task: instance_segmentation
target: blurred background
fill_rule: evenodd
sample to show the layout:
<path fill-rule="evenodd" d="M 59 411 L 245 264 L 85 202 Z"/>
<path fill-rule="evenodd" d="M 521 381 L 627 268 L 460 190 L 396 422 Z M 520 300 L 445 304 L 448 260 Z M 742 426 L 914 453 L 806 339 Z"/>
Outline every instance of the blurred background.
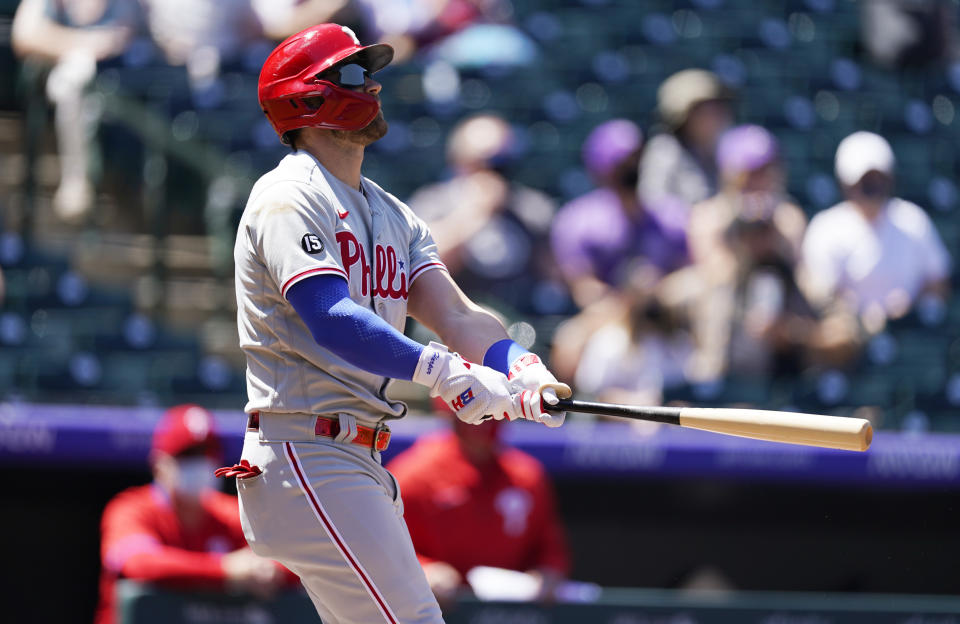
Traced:
<path fill-rule="evenodd" d="M 516 423 L 501 435 L 547 468 L 569 544 L 571 589 L 555 603 L 483 603 L 466 593 L 448 621 L 599 622 L 960 622 L 958 495 L 960 488 L 960 296 L 957 282 L 960 61 L 956 0 L 22 0 L 0 0 L 0 462 L 6 475 L 2 520 L 6 621 L 91 622 L 97 598 L 100 515 L 108 499 L 127 486 L 149 481 L 150 433 L 166 407 L 191 402 L 214 411 L 229 462 L 239 457 L 245 400 L 244 359 L 237 345 L 231 256 L 236 225 L 252 183 L 287 153 L 258 108 L 256 86 L 260 65 L 278 40 L 323 20 L 349 25 L 364 43 L 391 42 L 398 56 L 377 78 L 390 133 L 367 151 L 364 174 L 404 201 L 429 223 L 451 273 L 471 297 L 501 314 L 513 339 L 542 354 L 579 397 L 642 404 L 739 405 L 869 418 L 879 433 L 867 454 L 779 446 L 572 415 L 558 432 Z M 448 422 L 416 387 L 397 383 L 393 395 L 411 403 L 386 460 Z M 279 612 L 212 601 L 164 621 L 272 621 Z M 411 321 L 407 334 L 424 342 L 430 335 Z"/>

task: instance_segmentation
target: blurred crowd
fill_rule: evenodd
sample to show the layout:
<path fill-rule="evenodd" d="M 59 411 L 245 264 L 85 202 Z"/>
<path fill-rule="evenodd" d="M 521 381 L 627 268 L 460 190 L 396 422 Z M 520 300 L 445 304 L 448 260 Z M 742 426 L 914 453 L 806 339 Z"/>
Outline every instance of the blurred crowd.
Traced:
<path fill-rule="evenodd" d="M 769 378 L 853 365 L 870 338 L 918 305 L 934 314 L 945 308 L 951 260 L 926 211 L 896 195 L 896 155 L 883 136 L 857 131 L 835 147 L 835 174 L 844 201 L 817 213 L 788 196 L 786 167 L 777 137 L 761 126 L 736 122 L 738 94 L 714 72 L 693 68 L 674 73 L 658 87 L 653 123 L 642 129 L 636 119 L 613 119 L 598 125 L 582 144 L 582 161 L 593 188 L 559 206 L 554 198 L 511 177 L 525 139 L 510 120 L 491 110 L 463 118 L 446 139 L 447 169 L 407 199 L 412 208 L 429 223 L 449 269 L 468 294 L 513 318 L 561 317 L 550 340 L 552 368 L 582 396 L 637 403 L 660 403 L 671 389 L 735 376 Z M 45 91 L 53 108 L 62 175 L 52 205 L 64 222 L 82 221 L 94 202 L 96 178 L 90 157 L 97 116 L 87 95 L 98 70 L 112 65 L 141 66 L 158 63 L 186 68 L 195 105 L 216 100 L 217 75 L 232 69 L 255 75 L 273 44 L 310 24 L 334 20 L 353 26 L 362 40 L 391 42 L 397 49 L 397 62 L 441 60 L 453 67 L 528 66 L 538 54 L 535 43 L 511 22 L 511 3 L 499 0 L 193 0 L 23 0 L 16 13 L 12 36 L 16 53 L 49 65 Z M 865 11 L 866 38 L 902 22 L 875 7 Z M 908 63 L 899 57 L 875 63 Z"/>
<path fill-rule="evenodd" d="M 572 313 L 555 331 L 551 359 L 554 370 L 582 394 L 624 403 L 660 404 L 671 387 L 714 382 L 727 376 L 763 378 L 796 375 L 811 368 L 842 368 L 855 362 L 863 346 L 891 320 L 905 316 L 919 300 L 929 310 L 944 309 L 951 259 L 925 210 L 895 195 L 895 156 L 887 140 L 876 134 L 859 131 L 845 138 L 836 148 L 835 174 L 845 200 L 807 220 L 807 212 L 786 193 L 786 173 L 776 137 L 759 125 L 735 125 L 732 101 L 736 96 L 711 72 L 691 68 L 670 76 L 658 89 L 658 120 L 649 137 L 630 119 L 615 119 L 598 125 L 583 143 L 582 158 L 596 188 L 556 208 L 549 197 L 511 181 L 505 171 L 515 138 L 507 120 L 485 113 L 467 118 L 451 133 L 447 153 L 453 177 L 416 192 L 410 206 L 430 224 L 448 267 L 468 293 L 528 314 L 544 313 L 544 290 L 559 282 L 569 296 Z"/>
<path fill-rule="evenodd" d="M 833 368 L 850 365 L 871 336 L 884 329 L 888 320 L 903 317 L 920 298 L 942 308 L 948 285 L 950 257 L 925 211 L 894 195 L 894 155 L 889 144 L 879 135 L 859 131 L 845 138 L 836 150 L 835 170 L 845 201 L 816 214 L 808 225 L 805 212 L 788 195 L 776 137 L 758 125 L 732 126 L 726 95 L 714 77 L 695 69 L 672 76 L 661 88 L 659 98 L 661 118 L 674 120 L 650 140 L 640 160 L 639 187 L 619 190 L 619 198 L 610 200 L 629 227 L 660 231 L 656 244 L 617 247 L 614 260 L 622 269 L 621 278 L 612 282 L 596 259 L 564 271 L 574 293 L 584 275 L 607 284 L 607 291 L 597 288 L 581 305 L 582 311 L 560 329 L 562 349 L 555 364 L 573 378 L 578 389 L 614 400 L 659 404 L 665 387 L 710 382 L 728 375 L 766 378 L 797 374 L 812 367 Z M 570 264 L 571 250 L 591 246 L 608 254 L 614 246 L 588 241 L 584 228 L 564 227 L 566 218 L 580 209 L 581 198 L 562 208 L 552 236 L 558 265 Z M 678 264 L 665 264 L 657 252 L 665 248 L 673 251 Z M 648 165 L 656 168 L 657 178 L 645 185 Z M 682 228 L 683 235 L 670 239 L 670 226 Z M 670 180 L 687 181 L 670 190 Z M 596 129 L 595 134 L 607 131 L 610 124 Z"/>
<path fill-rule="evenodd" d="M 86 96 L 98 70 L 111 67 L 146 68 L 159 65 L 184 67 L 189 77 L 192 104 L 198 108 L 214 108 L 223 97 L 219 76 L 231 70 L 255 75 L 275 43 L 311 25 L 332 20 L 353 27 L 363 39 L 390 42 L 397 50 L 396 61 L 403 62 L 416 52 L 431 55 L 459 65 L 483 65 L 489 63 L 528 63 L 534 53 L 532 41 L 507 22 L 509 3 L 499 0 L 210 0 L 23 0 L 17 8 L 12 30 L 12 45 L 18 56 L 47 65 L 46 96 L 55 110 L 55 125 L 61 164 L 61 181 L 52 202 L 57 213 L 65 221 L 82 222 L 95 199 L 96 164 L 91 162 L 90 138 L 96 133 L 97 103 Z"/>

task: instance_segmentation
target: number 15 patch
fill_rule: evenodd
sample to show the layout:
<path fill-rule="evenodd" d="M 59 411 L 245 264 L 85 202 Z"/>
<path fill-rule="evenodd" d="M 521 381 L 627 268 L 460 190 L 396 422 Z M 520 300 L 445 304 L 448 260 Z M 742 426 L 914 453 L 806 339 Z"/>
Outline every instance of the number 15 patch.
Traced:
<path fill-rule="evenodd" d="M 314 255 L 322 252 L 324 248 L 322 242 L 319 237 L 314 234 L 305 234 L 301 240 L 301 247 L 307 254 Z"/>

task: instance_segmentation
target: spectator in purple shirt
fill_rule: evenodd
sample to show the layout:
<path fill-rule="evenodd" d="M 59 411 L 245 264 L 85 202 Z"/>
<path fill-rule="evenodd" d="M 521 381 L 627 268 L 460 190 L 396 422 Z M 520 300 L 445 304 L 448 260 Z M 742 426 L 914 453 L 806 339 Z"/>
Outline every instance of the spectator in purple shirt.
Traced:
<path fill-rule="evenodd" d="M 629 120 L 618 119 L 604 123 L 592 131 L 583 145 L 583 161 L 599 188 L 569 202 L 560 210 L 551 227 L 551 244 L 555 260 L 576 304 L 582 309 L 581 313 L 561 325 L 554 340 L 554 349 L 551 360 L 561 376 L 572 378 L 584 344 L 597 327 L 609 319 L 625 313 L 627 303 L 621 293 L 626 283 L 654 281 L 688 263 L 685 232 L 667 224 L 657 215 L 668 214 L 672 207 L 665 205 L 651 211 L 638 199 L 636 189 L 642 142 L 641 130 Z"/>
<path fill-rule="evenodd" d="M 586 168 L 598 184 L 598 188 L 569 202 L 560 210 L 551 228 L 551 243 L 555 259 L 576 303 L 582 308 L 617 289 L 639 265 L 650 265 L 663 275 L 688 263 L 684 232 L 666 225 L 639 201 L 636 194 L 637 172 L 642 142 L 641 130 L 630 121 L 619 119 L 600 124 L 588 137 L 583 146 L 583 158 Z M 670 207 L 660 206 L 656 212 L 667 212 Z"/>

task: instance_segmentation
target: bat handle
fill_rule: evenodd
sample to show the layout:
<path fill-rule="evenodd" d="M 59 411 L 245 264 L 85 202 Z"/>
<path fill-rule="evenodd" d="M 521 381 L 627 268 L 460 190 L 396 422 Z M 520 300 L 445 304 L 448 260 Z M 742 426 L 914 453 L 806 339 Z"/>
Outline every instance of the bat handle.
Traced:
<path fill-rule="evenodd" d="M 573 409 L 572 405 L 573 401 L 570 399 L 559 399 L 554 405 L 544 400 L 541 401 L 543 410 L 551 412 L 561 412 L 570 411 Z"/>
<path fill-rule="evenodd" d="M 681 408 L 677 407 L 649 406 L 644 407 L 592 402 L 573 399 L 560 399 L 556 405 L 549 405 L 543 402 L 543 408 L 549 411 L 564 411 L 593 414 L 656 422 L 675 425 L 679 425 Z"/>

